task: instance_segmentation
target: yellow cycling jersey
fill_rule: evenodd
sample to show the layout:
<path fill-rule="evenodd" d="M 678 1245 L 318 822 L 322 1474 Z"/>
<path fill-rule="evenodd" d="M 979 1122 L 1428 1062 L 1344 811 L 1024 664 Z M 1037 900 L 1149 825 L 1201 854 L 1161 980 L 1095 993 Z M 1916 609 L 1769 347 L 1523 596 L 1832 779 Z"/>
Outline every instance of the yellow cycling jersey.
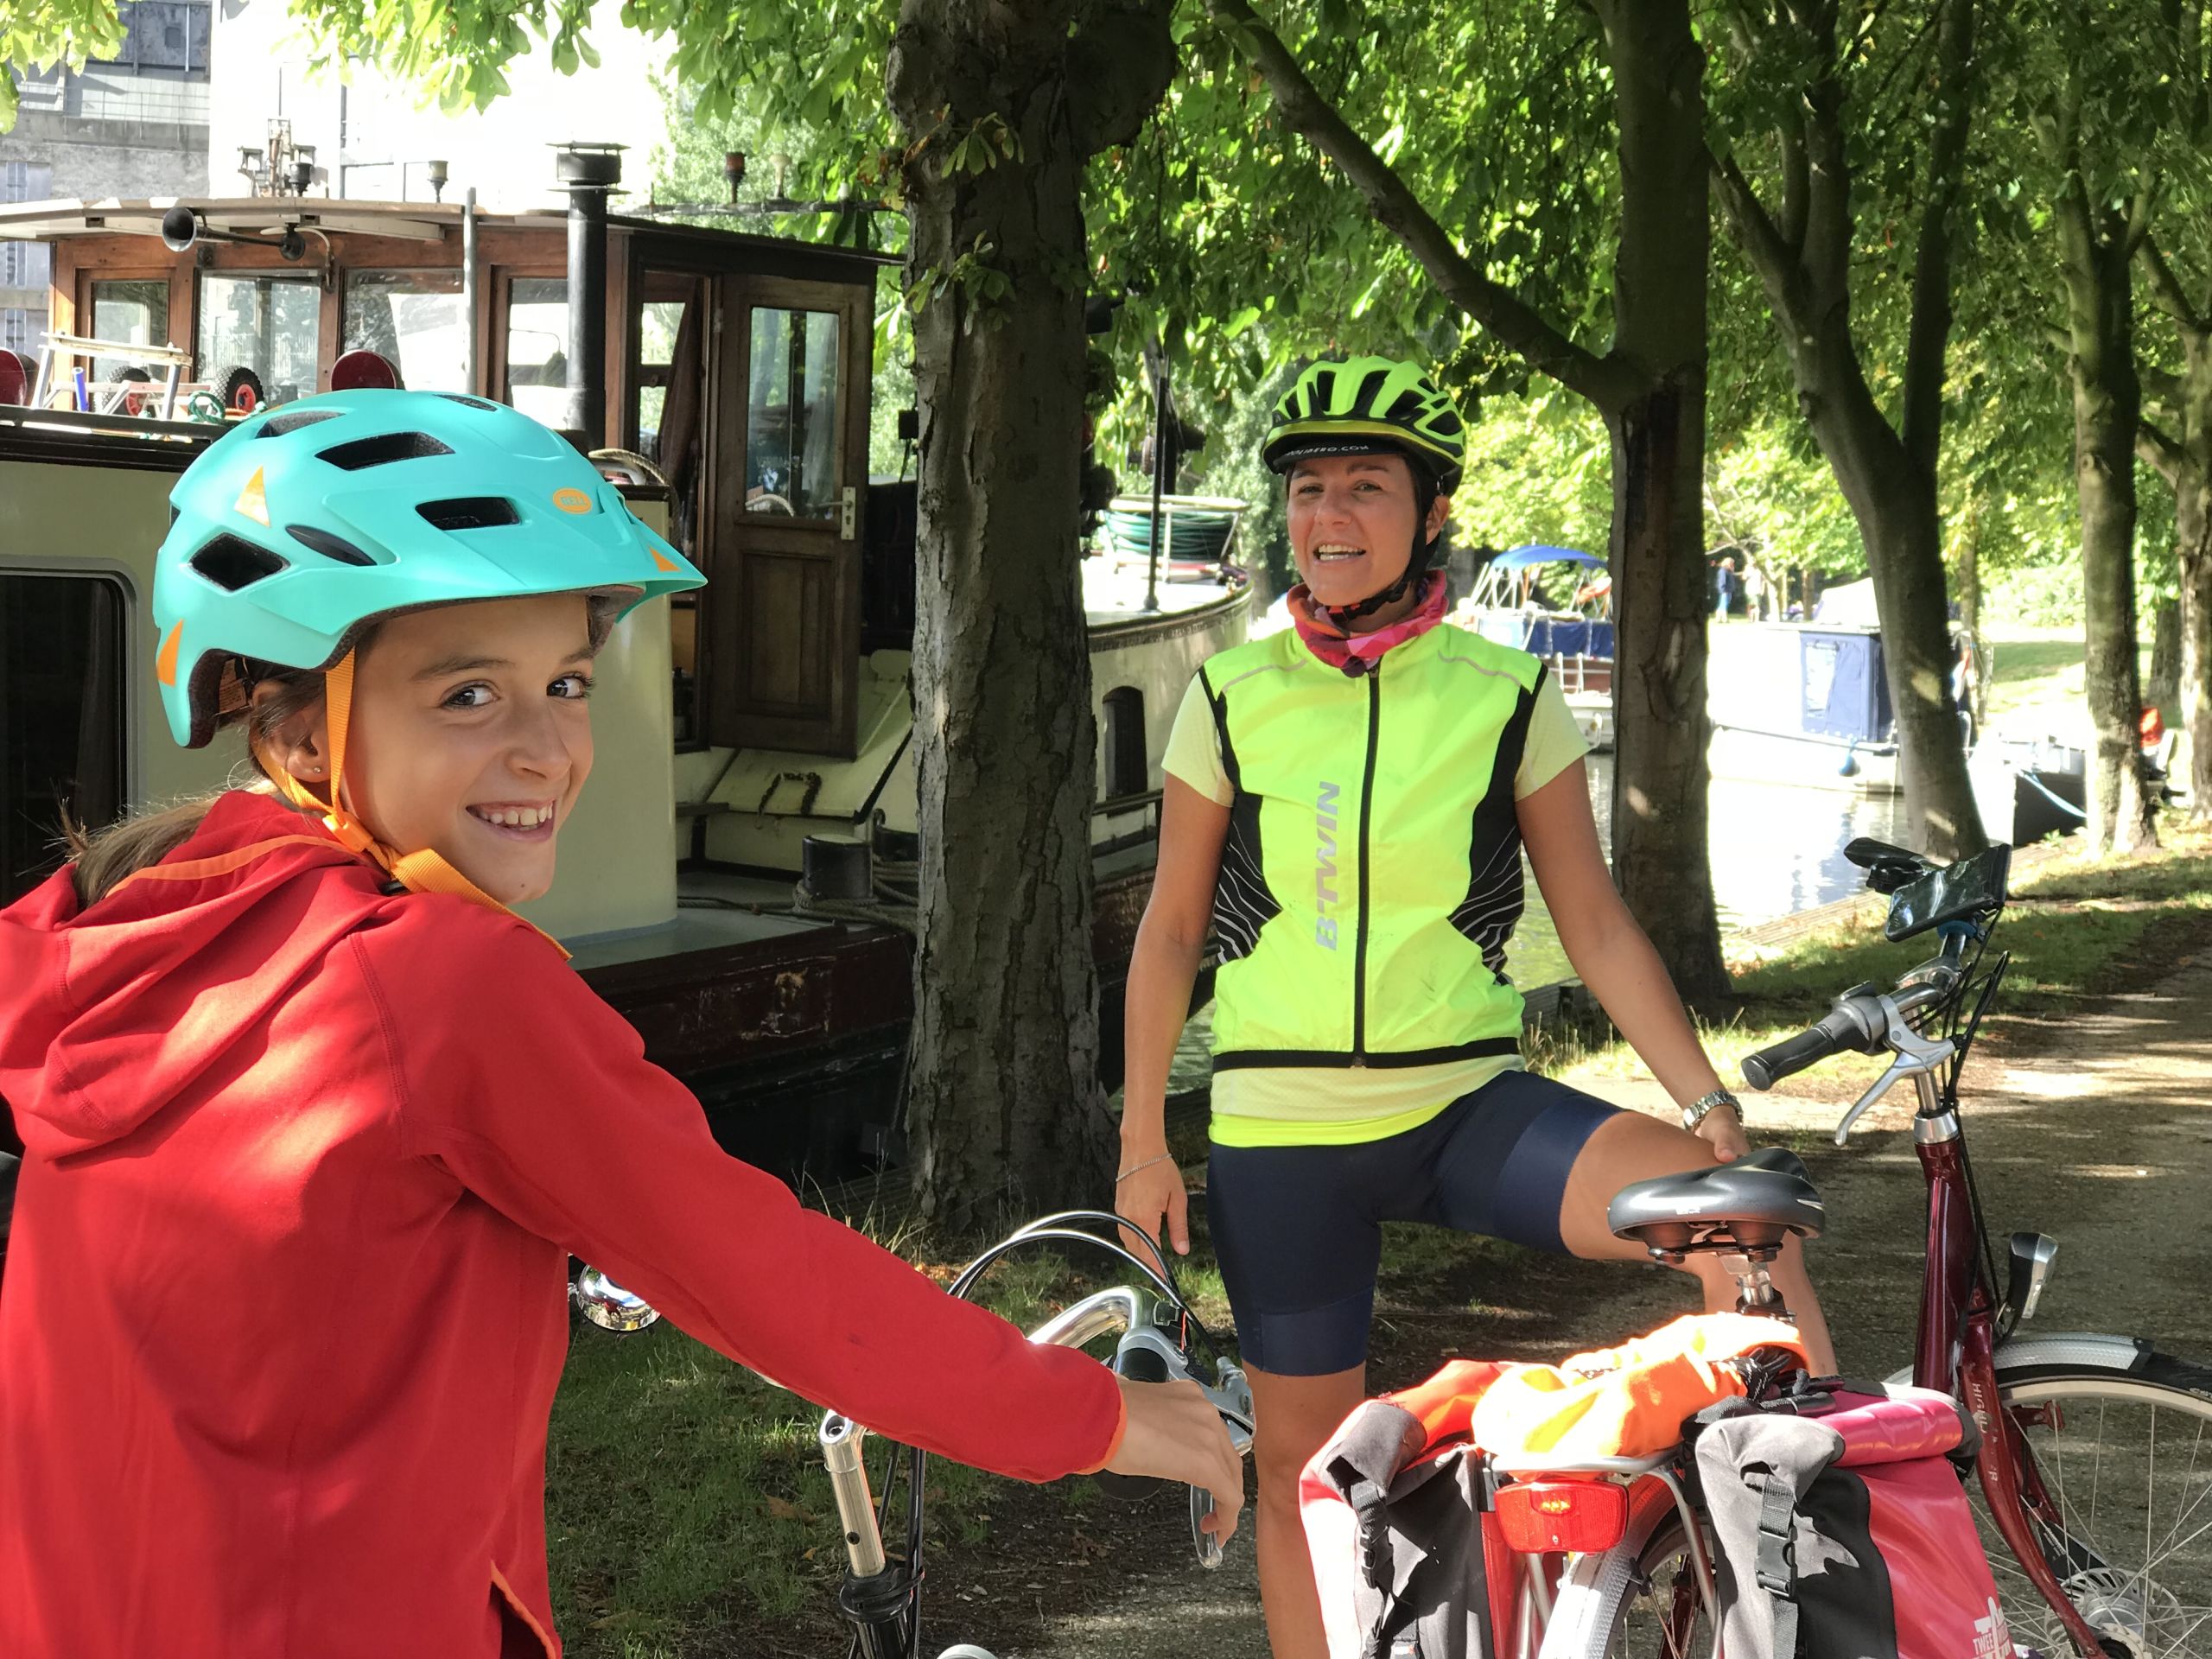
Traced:
<path fill-rule="evenodd" d="M 1402 1132 L 1519 1061 L 1522 999 L 1504 974 L 1505 948 L 1524 906 L 1516 801 L 1548 782 L 1587 750 L 1562 696 L 1537 658 L 1445 623 L 1392 648 L 1370 671 L 1354 677 L 1320 661 L 1291 629 L 1219 654 L 1201 667 L 1179 712 L 1164 763 L 1168 772 L 1231 811 L 1214 906 L 1222 963 L 1216 978 L 1212 1138 L 1230 1146 L 1352 1143 Z"/>

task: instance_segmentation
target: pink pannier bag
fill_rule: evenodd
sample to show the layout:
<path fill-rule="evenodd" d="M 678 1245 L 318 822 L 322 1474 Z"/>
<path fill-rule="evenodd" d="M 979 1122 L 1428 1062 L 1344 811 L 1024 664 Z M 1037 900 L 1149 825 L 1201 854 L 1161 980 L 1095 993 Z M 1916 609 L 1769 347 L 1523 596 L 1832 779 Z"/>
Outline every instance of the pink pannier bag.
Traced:
<path fill-rule="evenodd" d="M 1727 1659 L 2013 1659 L 2014 1649 L 1964 1488 L 1979 1441 L 1972 1418 L 1950 1396 L 1929 1390 L 1825 1380 L 1762 1404 L 1732 1400 L 1701 1414 L 1694 1430 L 1695 1462 L 1719 1549 L 1715 1565 Z"/>
<path fill-rule="evenodd" d="M 1322 1605 L 1331 1659 L 1390 1659 L 1393 1653 L 1416 1653 L 1423 1659 L 1491 1659 L 1497 1651 L 1491 1631 L 1513 1629 L 1516 1579 L 1494 1516 L 1482 1508 L 1482 1463 L 1471 1438 L 1470 1421 L 1476 1403 L 1505 1368 L 1495 1363 L 1457 1360 L 1412 1389 L 1363 1402 L 1307 1465 L 1300 1481 L 1301 1515 Z"/>

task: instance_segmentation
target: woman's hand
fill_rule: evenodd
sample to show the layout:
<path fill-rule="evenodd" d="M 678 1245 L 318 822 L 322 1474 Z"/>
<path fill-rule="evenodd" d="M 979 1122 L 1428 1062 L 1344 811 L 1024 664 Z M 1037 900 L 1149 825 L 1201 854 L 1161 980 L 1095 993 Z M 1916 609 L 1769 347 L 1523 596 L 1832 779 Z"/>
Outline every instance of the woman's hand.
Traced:
<path fill-rule="evenodd" d="M 1203 1488 L 1212 1496 L 1214 1508 L 1204 1527 L 1221 1543 L 1232 1536 L 1243 1503 L 1243 1467 L 1223 1421 L 1193 1382 L 1149 1382 L 1118 1378 L 1126 1408 L 1126 1427 L 1120 1446 L 1105 1469 L 1118 1474 L 1162 1478 Z"/>
<path fill-rule="evenodd" d="M 1178 1255 L 1189 1254 L 1187 1197 L 1179 1167 L 1164 1148 L 1140 1156 L 1124 1148 L 1122 1163 L 1128 1174 L 1116 1185 L 1115 1212 L 1157 1244 L 1164 1243 Z M 1164 1218 L 1166 1238 L 1162 1237 Z"/>
<path fill-rule="evenodd" d="M 1724 1103 L 1711 1109 L 1694 1133 L 1713 1147 L 1716 1161 L 1723 1164 L 1732 1162 L 1745 1155 L 1750 1150 L 1747 1137 L 1733 1107 Z"/>

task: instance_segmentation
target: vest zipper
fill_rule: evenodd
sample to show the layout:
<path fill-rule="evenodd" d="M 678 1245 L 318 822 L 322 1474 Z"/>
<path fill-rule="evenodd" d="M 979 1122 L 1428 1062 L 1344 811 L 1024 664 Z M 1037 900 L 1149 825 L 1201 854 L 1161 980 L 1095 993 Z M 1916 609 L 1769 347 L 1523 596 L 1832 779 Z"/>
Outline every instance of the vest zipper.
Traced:
<path fill-rule="evenodd" d="M 1380 693 L 1380 661 L 1370 665 L 1367 676 L 1370 708 L 1359 820 L 1357 865 L 1359 887 L 1356 928 L 1352 1063 L 1356 1067 L 1365 1065 L 1365 980 L 1370 909 L 1370 832 L 1371 804 L 1379 744 Z"/>

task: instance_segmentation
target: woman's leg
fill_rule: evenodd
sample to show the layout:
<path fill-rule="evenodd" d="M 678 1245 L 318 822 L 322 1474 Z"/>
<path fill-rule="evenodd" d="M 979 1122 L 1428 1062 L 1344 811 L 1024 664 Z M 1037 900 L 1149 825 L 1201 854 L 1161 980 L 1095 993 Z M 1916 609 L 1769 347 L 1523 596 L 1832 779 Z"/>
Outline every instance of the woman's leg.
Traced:
<path fill-rule="evenodd" d="M 1710 1166 L 1715 1161 L 1710 1144 L 1675 1125 L 1632 1111 L 1617 1113 L 1589 1135 L 1572 1166 L 1560 1211 L 1560 1237 L 1568 1253 L 1586 1259 L 1649 1259 L 1642 1246 L 1614 1236 L 1606 1224 L 1607 1206 L 1622 1188 L 1638 1181 Z M 1832 1374 L 1837 1370 L 1830 1334 L 1807 1272 L 1799 1240 L 1792 1237 L 1771 1270 L 1773 1280 L 1796 1321 L 1815 1373 Z M 1694 1255 L 1682 1269 L 1700 1281 L 1707 1312 L 1732 1311 L 1736 1299 L 1736 1283 L 1711 1255 Z"/>
<path fill-rule="evenodd" d="M 1312 1457 L 1365 1396 L 1365 1369 L 1363 1365 L 1325 1376 L 1279 1376 L 1250 1367 L 1246 1372 L 1253 1390 L 1255 1421 L 1254 1454 L 1258 1486 L 1255 1517 L 1258 1572 L 1273 1659 L 1325 1659 L 1326 1643 L 1319 1596 L 1299 1512 L 1298 1487 L 1300 1472 Z"/>

